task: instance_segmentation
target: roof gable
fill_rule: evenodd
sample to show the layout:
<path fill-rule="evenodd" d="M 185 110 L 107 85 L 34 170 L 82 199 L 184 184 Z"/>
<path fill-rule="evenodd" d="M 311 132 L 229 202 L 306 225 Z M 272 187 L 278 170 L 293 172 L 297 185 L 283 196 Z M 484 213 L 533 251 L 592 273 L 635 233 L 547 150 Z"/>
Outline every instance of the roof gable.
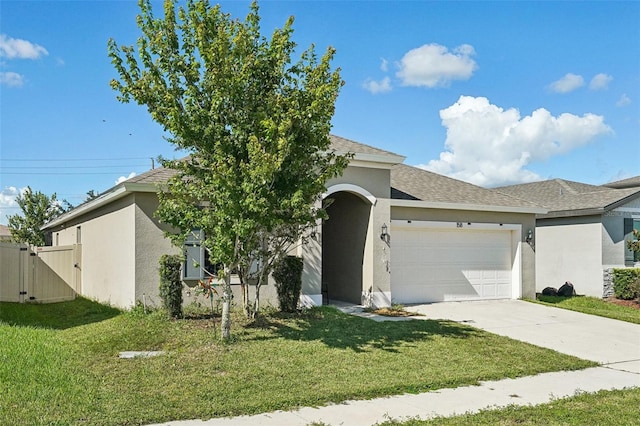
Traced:
<path fill-rule="evenodd" d="M 619 189 L 636 187 L 640 187 L 640 176 L 636 176 L 630 178 L 608 183 L 602 186 L 612 188 Z"/>

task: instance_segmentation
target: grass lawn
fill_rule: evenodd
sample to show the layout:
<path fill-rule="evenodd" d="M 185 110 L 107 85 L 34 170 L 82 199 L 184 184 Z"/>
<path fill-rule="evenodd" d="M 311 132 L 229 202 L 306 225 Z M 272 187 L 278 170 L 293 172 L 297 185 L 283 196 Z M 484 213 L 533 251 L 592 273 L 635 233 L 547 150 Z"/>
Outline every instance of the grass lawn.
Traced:
<path fill-rule="evenodd" d="M 511 406 L 503 409 L 493 410 L 485 410 L 477 414 L 469 414 L 446 418 L 439 418 L 428 421 L 413 420 L 405 421 L 391 420 L 380 425 L 393 426 L 472 425 L 574 425 L 578 426 L 589 425 L 638 425 L 638 407 L 640 407 L 640 388 L 626 390 L 602 391 L 591 394 L 582 394 L 569 398 L 556 400 L 547 404 L 523 407 Z"/>
<path fill-rule="evenodd" d="M 617 305 L 598 298 L 581 296 L 573 297 L 547 296 L 540 295 L 536 302 L 543 304 L 580 312 L 624 321 L 633 323 L 640 324 L 640 309 L 624 306 Z"/>
<path fill-rule="evenodd" d="M 210 319 L 168 320 L 161 311 L 146 315 L 136 311 L 123 313 L 84 299 L 52 305 L 23 305 L 0 303 L 0 425 L 73 424 L 126 425 L 256 413 L 336 402 L 473 384 L 480 381 L 532 375 L 543 372 L 585 368 L 596 364 L 450 322 L 429 320 L 378 323 L 367 319 L 347 315 L 326 307 L 313 309 L 299 315 L 267 314 L 251 325 L 235 318 L 232 343 L 222 344 L 214 339 Z M 131 350 L 163 350 L 166 354 L 152 358 L 118 359 L 118 352 Z"/>

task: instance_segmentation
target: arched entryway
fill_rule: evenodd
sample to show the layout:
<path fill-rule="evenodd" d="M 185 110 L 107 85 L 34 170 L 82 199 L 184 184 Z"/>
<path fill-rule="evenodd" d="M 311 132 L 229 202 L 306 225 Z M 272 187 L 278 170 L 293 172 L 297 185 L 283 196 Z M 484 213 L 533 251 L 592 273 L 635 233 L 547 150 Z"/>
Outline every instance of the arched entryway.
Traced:
<path fill-rule="evenodd" d="M 362 297 L 364 289 L 363 280 L 363 268 L 366 263 L 365 256 L 372 205 L 376 202 L 373 196 L 360 188 L 344 188 L 349 190 L 341 190 L 326 195 L 328 219 L 323 222 L 322 233 L 322 291 L 323 305 L 335 301 L 341 301 L 358 304 L 362 303 Z"/>

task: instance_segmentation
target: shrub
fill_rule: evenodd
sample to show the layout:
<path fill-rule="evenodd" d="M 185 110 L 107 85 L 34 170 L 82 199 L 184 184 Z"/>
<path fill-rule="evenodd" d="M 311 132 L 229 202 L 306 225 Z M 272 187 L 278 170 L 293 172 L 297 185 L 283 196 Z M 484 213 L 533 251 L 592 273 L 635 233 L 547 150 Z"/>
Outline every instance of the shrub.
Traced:
<path fill-rule="evenodd" d="M 164 306 L 167 310 L 170 316 L 177 318 L 183 318 L 182 305 L 183 301 L 182 294 L 181 269 L 182 259 L 181 255 L 163 255 L 160 259 L 160 296 Z"/>
<path fill-rule="evenodd" d="M 640 298 L 640 268 L 627 268 L 625 269 L 613 269 L 613 275 L 614 293 L 617 298 L 627 300 L 637 299 Z"/>
<path fill-rule="evenodd" d="M 286 256 L 277 263 L 274 268 L 273 275 L 276 285 L 281 312 L 296 312 L 301 290 L 303 263 L 301 258 L 293 256 Z"/>

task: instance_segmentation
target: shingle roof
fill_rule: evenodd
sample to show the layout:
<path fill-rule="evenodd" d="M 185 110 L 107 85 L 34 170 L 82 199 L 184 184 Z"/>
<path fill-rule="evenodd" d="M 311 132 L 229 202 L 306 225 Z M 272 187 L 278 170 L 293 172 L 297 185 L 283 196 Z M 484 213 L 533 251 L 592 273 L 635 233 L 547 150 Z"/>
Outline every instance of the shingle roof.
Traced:
<path fill-rule="evenodd" d="M 339 152 L 348 152 L 365 154 L 382 155 L 388 155 L 397 156 L 397 154 L 354 141 L 334 135 L 330 135 L 331 143 L 331 147 L 335 150 Z"/>
<path fill-rule="evenodd" d="M 408 165 L 400 164 L 393 167 L 391 171 L 391 198 L 402 200 L 418 200 L 434 202 L 461 204 L 494 206 L 515 207 L 540 207 L 540 205 L 489 189 L 484 188 Z"/>
<path fill-rule="evenodd" d="M 635 187 L 640 187 L 640 176 L 637 176 L 605 184 L 603 186 L 611 188 L 619 189 Z"/>
<path fill-rule="evenodd" d="M 602 186 L 596 186 L 558 179 L 544 181 L 496 188 L 496 190 L 509 195 L 537 203 L 549 209 L 548 216 L 558 212 L 571 212 L 575 215 L 579 215 L 580 211 L 585 212 L 602 211 L 614 207 L 627 199 L 636 195 L 640 196 L 640 188 L 614 189 Z"/>
<path fill-rule="evenodd" d="M 167 182 L 167 181 L 178 172 L 174 171 L 176 170 L 159 167 L 160 168 L 153 169 L 131 178 L 124 182 L 131 183 L 158 184 Z"/>

